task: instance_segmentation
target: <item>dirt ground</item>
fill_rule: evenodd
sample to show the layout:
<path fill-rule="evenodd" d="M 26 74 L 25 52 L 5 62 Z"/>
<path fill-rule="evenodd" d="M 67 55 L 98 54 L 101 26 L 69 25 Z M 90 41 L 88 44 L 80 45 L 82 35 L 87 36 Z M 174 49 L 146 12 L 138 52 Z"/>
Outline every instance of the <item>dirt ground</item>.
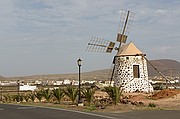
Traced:
<path fill-rule="evenodd" d="M 167 109 L 180 110 L 180 90 L 170 89 L 166 89 L 164 90 L 158 91 L 153 94 L 136 93 L 127 94 L 123 94 L 130 97 L 128 100 L 133 101 L 143 102 L 145 104 L 143 105 L 148 105 L 149 103 L 153 103 L 160 109 Z"/>

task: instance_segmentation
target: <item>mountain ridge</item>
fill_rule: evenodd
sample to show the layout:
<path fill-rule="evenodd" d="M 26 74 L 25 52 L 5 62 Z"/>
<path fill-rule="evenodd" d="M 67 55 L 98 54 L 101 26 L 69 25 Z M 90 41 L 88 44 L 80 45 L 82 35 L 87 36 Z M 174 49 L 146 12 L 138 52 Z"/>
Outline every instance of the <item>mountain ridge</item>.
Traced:
<path fill-rule="evenodd" d="M 176 77 L 180 77 L 180 62 L 176 61 L 177 60 L 167 59 L 159 59 L 155 60 L 150 60 L 150 62 L 153 66 L 157 68 L 158 71 L 162 72 L 165 76 Z M 14 77 L 7 78 L 2 76 L 0 76 L 0 80 L 10 79 L 11 80 L 47 80 L 45 79 L 52 80 L 62 80 L 66 79 L 77 80 L 78 78 L 78 73 L 72 73 L 70 74 L 52 74 L 34 75 L 30 76 Z M 111 70 L 109 69 L 103 69 L 101 70 L 96 70 L 88 72 L 82 72 L 82 80 L 109 80 L 111 76 Z M 149 77 L 160 76 L 153 68 L 149 63 L 148 65 L 148 73 Z"/>

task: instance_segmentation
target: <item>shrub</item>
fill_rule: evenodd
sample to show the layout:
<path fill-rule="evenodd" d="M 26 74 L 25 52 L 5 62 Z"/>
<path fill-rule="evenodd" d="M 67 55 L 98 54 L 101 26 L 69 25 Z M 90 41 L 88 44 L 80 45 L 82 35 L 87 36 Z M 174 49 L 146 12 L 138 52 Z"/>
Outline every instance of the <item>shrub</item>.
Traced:
<path fill-rule="evenodd" d="M 163 87 L 159 85 L 155 85 L 157 86 L 154 86 L 154 90 L 162 90 L 163 88 Z"/>
<path fill-rule="evenodd" d="M 156 104 L 152 103 L 150 103 L 149 102 L 148 107 L 156 107 Z"/>
<path fill-rule="evenodd" d="M 84 109 L 84 111 L 91 111 L 96 110 L 96 108 L 93 104 L 92 106 L 89 106 Z"/>

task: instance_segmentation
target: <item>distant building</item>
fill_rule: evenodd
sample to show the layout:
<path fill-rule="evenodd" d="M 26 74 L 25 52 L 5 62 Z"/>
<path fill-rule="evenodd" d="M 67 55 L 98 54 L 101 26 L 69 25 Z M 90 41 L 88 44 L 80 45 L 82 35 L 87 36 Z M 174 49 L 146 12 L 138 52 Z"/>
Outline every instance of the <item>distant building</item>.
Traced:
<path fill-rule="evenodd" d="M 37 86 L 24 85 L 19 87 L 20 91 L 35 91 L 37 88 Z"/>
<path fill-rule="evenodd" d="M 56 81 L 52 84 L 55 85 L 63 85 L 63 81 Z"/>
<path fill-rule="evenodd" d="M 64 85 L 70 85 L 71 83 L 71 81 L 69 79 L 65 79 L 63 82 Z"/>
<path fill-rule="evenodd" d="M 72 83 L 72 85 L 76 85 L 75 86 L 79 85 L 79 81 L 77 81 L 73 80 Z"/>

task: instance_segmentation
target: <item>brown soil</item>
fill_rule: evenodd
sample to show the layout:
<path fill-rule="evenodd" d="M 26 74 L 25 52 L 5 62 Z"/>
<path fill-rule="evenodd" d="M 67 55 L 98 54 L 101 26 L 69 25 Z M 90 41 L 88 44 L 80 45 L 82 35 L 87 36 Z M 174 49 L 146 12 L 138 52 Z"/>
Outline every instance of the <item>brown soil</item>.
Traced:
<path fill-rule="evenodd" d="M 175 89 L 164 89 L 166 90 L 162 90 L 154 94 L 153 94 L 151 98 L 153 99 L 157 99 L 168 98 L 172 97 L 178 94 L 179 92 L 180 94 L 180 91 Z"/>
<path fill-rule="evenodd" d="M 128 96 L 131 98 L 127 99 L 131 101 L 131 102 L 135 101 L 139 102 L 143 102 L 144 104 L 144 105 L 148 106 L 150 103 L 154 103 L 158 109 L 161 109 L 180 110 L 180 90 L 170 89 L 164 89 L 166 90 L 162 90 L 150 95 L 150 94 L 137 93 L 129 94 L 132 96 Z"/>

